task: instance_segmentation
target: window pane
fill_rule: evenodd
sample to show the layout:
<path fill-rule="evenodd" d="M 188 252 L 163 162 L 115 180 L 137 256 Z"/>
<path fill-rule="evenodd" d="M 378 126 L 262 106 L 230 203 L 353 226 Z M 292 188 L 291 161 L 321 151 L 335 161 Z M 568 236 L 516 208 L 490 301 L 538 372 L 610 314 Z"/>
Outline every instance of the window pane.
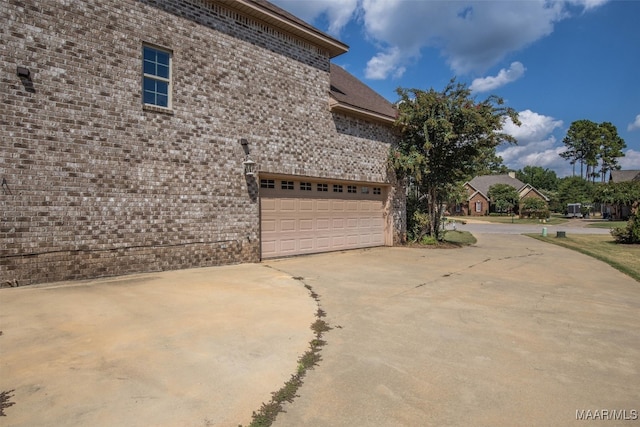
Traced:
<path fill-rule="evenodd" d="M 168 96 L 158 94 L 157 99 L 156 105 L 163 107 L 168 107 Z"/>
<path fill-rule="evenodd" d="M 163 78 L 169 78 L 169 67 L 161 64 L 158 64 L 157 66 L 156 75 Z"/>
<path fill-rule="evenodd" d="M 156 90 L 159 94 L 166 95 L 164 96 L 168 95 L 168 83 L 160 81 L 155 81 L 156 85 Z"/>
<path fill-rule="evenodd" d="M 169 54 L 165 52 L 161 51 L 156 51 L 156 60 L 159 64 L 167 66 L 169 65 Z"/>
<path fill-rule="evenodd" d="M 155 93 L 146 91 L 144 93 L 144 103 L 147 104 L 155 104 Z"/>
<path fill-rule="evenodd" d="M 144 47 L 144 51 L 143 56 L 144 54 L 144 60 L 154 61 L 155 63 L 156 59 L 156 51 L 148 47 Z"/>
<path fill-rule="evenodd" d="M 147 91 L 155 92 L 156 91 L 156 87 L 155 80 L 145 77 L 144 80 L 144 89 L 145 93 Z"/>
<path fill-rule="evenodd" d="M 147 74 L 155 75 L 156 70 L 155 67 L 155 63 L 145 60 L 144 63 L 143 71 L 146 75 Z"/>

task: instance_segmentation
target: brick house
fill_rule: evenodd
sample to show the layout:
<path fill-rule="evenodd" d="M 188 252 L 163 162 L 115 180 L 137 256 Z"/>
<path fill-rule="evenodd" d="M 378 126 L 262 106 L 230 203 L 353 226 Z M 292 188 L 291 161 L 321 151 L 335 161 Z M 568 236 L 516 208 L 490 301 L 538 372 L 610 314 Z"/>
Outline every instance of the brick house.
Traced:
<path fill-rule="evenodd" d="M 2 22 L 0 135 L 2 143 L 0 207 L 0 284 L 41 282 L 257 261 L 269 257 L 392 244 L 402 240 L 405 230 L 405 196 L 386 164 L 389 149 L 398 137 L 392 126 L 396 113 L 392 105 L 331 61 L 349 47 L 264 0 L 181 1 L 117 0 L 59 2 L 10 0 L 0 3 Z M 248 170 L 254 161 L 256 174 Z"/>
<path fill-rule="evenodd" d="M 511 172 L 509 174 L 497 175 L 488 175 L 478 176 L 465 183 L 464 187 L 467 192 L 468 196 L 465 202 L 452 209 L 452 214 L 476 216 L 488 215 L 491 210 L 491 202 L 488 196 L 490 187 L 496 184 L 504 184 L 512 186 L 518 191 L 521 203 L 524 198 L 538 198 L 548 203 L 549 199 L 542 193 L 530 184 L 526 184 L 516 178 L 515 173 Z"/>

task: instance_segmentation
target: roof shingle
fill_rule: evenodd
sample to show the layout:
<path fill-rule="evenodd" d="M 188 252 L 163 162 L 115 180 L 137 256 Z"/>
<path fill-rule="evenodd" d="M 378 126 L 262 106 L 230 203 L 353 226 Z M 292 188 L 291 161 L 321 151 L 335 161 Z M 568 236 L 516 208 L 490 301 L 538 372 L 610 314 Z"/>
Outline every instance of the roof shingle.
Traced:
<path fill-rule="evenodd" d="M 330 79 L 331 83 L 330 94 L 334 99 L 338 105 L 358 110 L 365 114 L 369 113 L 391 121 L 395 121 L 397 115 L 397 111 L 393 104 L 338 65 L 331 63 L 330 68 Z"/>

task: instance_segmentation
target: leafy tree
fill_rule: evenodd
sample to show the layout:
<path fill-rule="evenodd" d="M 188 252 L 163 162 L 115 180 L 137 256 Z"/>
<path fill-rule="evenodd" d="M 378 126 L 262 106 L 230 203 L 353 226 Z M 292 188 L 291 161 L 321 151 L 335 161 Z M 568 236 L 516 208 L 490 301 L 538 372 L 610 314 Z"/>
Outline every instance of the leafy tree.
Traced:
<path fill-rule="evenodd" d="M 608 172 L 619 168 L 617 159 L 624 156 L 623 149 L 627 147 L 625 141 L 618 135 L 617 128 L 609 122 L 605 122 L 598 124 L 588 120 L 579 120 L 572 123 L 563 142 L 568 149 L 559 155 L 573 164 L 573 175 L 575 175 L 575 164 L 580 162 L 580 176 L 593 181 L 600 175 L 604 181 Z M 595 170 L 599 164 L 601 166 L 600 170 Z"/>
<path fill-rule="evenodd" d="M 495 147 L 488 147 L 490 148 L 481 149 L 476 159 L 477 163 L 476 171 L 475 169 L 466 180 L 471 180 L 474 176 L 498 174 L 507 174 L 509 171 L 508 167 L 503 163 L 503 158 L 497 155 Z"/>
<path fill-rule="evenodd" d="M 516 177 L 525 184 L 529 184 L 535 187 L 536 189 L 541 190 L 555 191 L 558 187 L 558 178 L 554 170 L 546 169 L 539 166 L 526 166 L 521 170 L 516 171 Z"/>
<path fill-rule="evenodd" d="M 566 210 L 568 203 L 581 203 L 584 205 L 594 203 L 594 184 L 581 177 L 567 177 L 559 180 L 558 189 L 558 198 L 563 210 Z"/>
<path fill-rule="evenodd" d="M 522 201 L 521 208 L 521 215 L 543 219 L 549 217 L 549 211 L 547 205 L 545 201 L 536 197 L 527 197 Z"/>
<path fill-rule="evenodd" d="M 612 124 L 608 122 L 604 122 L 599 125 L 600 135 L 600 149 L 598 154 L 601 164 L 601 168 L 600 172 L 603 183 L 607 178 L 607 173 L 611 171 L 620 169 L 617 159 L 625 155 L 622 150 L 627 147 L 625 141 L 618 135 L 617 128 Z"/>
<path fill-rule="evenodd" d="M 572 123 L 563 142 L 568 149 L 559 155 L 570 161 L 574 168 L 573 176 L 575 173 L 575 164 L 580 162 L 580 177 L 589 177 L 590 169 L 598 163 L 596 159 L 599 136 L 598 125 L 590 120 L 579 120 Z M 584 174 L 584 169 L 585 163 L 587 166 L 586 174 Z"/>
<path fill-rule="evenodd" d="M 442 234 L 440 223 L 444 207 L 460 184 L 479 169 L 478 156 L 505 141 L 516 143 L 512 136 L 501 132 L 505 116 L 509 116 L 513 122 L 519 125 L 517 114 L 514 109 L 503 107 L 503 99 L 493 96 L 489 97 L 483 101 L 477 102 L 466 85 L 456 82 L 453 78 L 442 91 L 398 88 L 397 92 L 400 97 L 397 125 L 401 132 L 401 140 L 396 148 L 391 149 L 390 162 L 400 176 L 411 177 L 419 195 L 420 210 L 427 213 L 428 221 L 428 233 L 440 241 Z"/>
<path fill-rule="evenodd" d="M 611 204 L 621 204 L 631 206 L 636 201 L 640 200 L 640 181 L 625 181 L 627 182 L 611 183 L 604 184 L 596 186 L 593 196 L 596 202 Z"/>
<path fill-rule="evenodd" d="M 519 199 L 519 194 L 516 188 L 506 184 L 495 184 L 489 187 L 488 196 L 492 205 L 496 212 L 510 212 L 514 207 L 518 205 Z"/>

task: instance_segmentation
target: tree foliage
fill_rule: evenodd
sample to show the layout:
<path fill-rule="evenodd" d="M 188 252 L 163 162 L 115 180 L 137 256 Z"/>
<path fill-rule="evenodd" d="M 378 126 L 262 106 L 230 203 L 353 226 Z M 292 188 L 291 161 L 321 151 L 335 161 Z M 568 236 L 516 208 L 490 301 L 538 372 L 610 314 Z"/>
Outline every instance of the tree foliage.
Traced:
<path fill-rule="evenodd" d="M 594 196 L 595 184 L 592 183 L 581 177 L 573 176 L 575 177 L 567 177 L 559 180 L 558 189 L 558 195 L 559 203 L 565 210 L 568 203 L 580 203 L 584 205 L 593 203 L 595 200 Z"/>
<path fill-rule="evenodd" d="M 576 163 L 580 164 L 580 176 L 588 180 L 595 181 L 596 177 L 601 176 L 604 182 L 607 172 L 620 168 L 617 159 L 624 156 L 623 149 L 627 147 L 625 142 L 618 134 L 617 129 L 611 122 L 596 123 L 585 119 L 572 122 L 563 142 L 567 149 L 559 155 L 569 161 L 573 166 L 574 176 Z M 601 170 L 596 170 L 599 165 Z"/>
<path fill-rule="evenodd" d="M 526 197 L 522 202 L 520 208 L 521 208 L 520 212 L 521 216 L 525 216 L 539 218 L 541 219 L 549 217 L 549 211 L 547 205 L 545 201 L 536 197 Z"/>
<path fill-rule="evenodd" d="M 613 204 L 621 204 L 630 206 L 635 202 L 640 200 L 640 181 L 627 181 L 625 182 L 613 183 L 613 182 L 597 186 L 593 194 L 594 201 L 602 203 Z"/>
<path fill-rule="evenodd" d="M 633 244 L 640 244 L 640 200 L 637 199 L 632 206 L 631 214 L 625 228 L 615 228 L 610 231 L 612 235 L 618 243 Z"/>
<path fill-rule="evenodd" d="M 558 178 L 554 170 L 546 169 L 539 166 L 526 166 L 521 170 L 516 171 L 516 177 L 525 184 L 529 184 L 539 190 L 556 191 L 558 187 Z"/>
<path fill-rule="evenodd" d="M 488 196 L 492 205 L 496 212 L 508 212 L 512 211 L 514 207 L 518 205 L 519 201 L 519 193 L 515 188 L 507 184 L 495 184 L 489 187 Z"/>
<path fill-rule="evenodd" d="M 514 109 L 503 107 L 503 99 L 493 96 L 479 102 L 472 98 L 470 89 L 465 84 L 457 83 L 453 78 L 442 91 L 398 88 L 399 102 L 399 116 L 397 121 L 402 137 L 397 147 L 393 148 L 390 154 L 390 161 L 399 176 L 410 177 L 417 189 L 422 210 L 427 213 L 429 234 L 437 239 L 441 238 L 440 221 L 444 206 L 461 182 L 473 175 L 481 166 L 478 161 L 478 157 L 487 150 L 493 149 L 504 141 L 515 142 L 513 137 L 501 132 L 506 115 L 515 123 L 520 124 Z"/>

